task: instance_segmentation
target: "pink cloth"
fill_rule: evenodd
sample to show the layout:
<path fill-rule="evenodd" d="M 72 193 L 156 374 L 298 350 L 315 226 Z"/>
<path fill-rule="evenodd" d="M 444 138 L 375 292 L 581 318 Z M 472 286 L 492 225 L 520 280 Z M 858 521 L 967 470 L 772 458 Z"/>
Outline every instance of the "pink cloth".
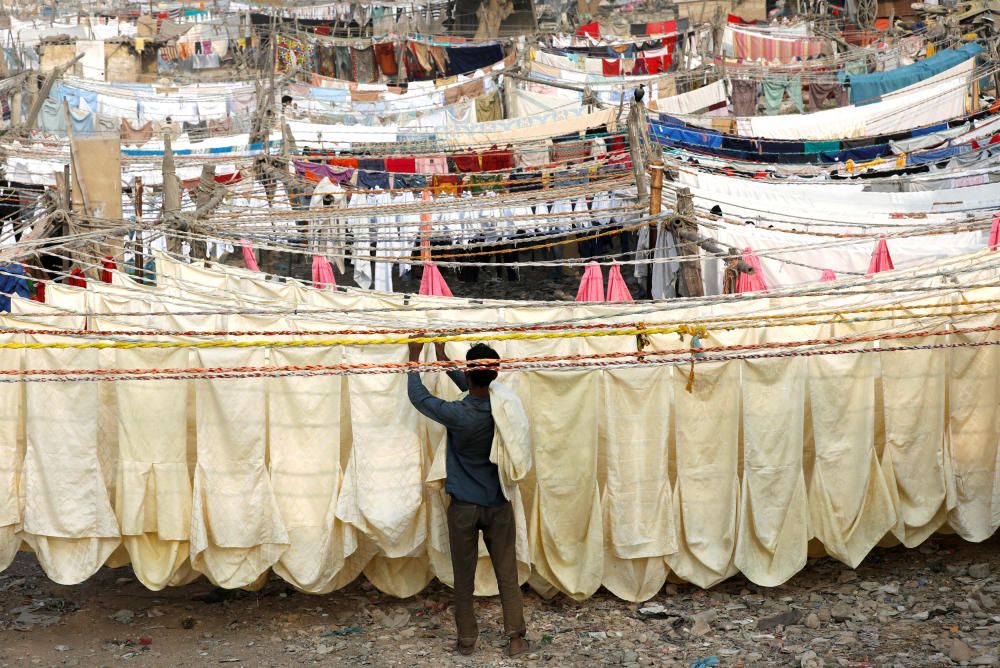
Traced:
<path fill-rule="evenodd" d="M 243 255 L 245 263 L 247 269 L 254 271 L 260 271 L 258 264 L 249 241 L 243 238 L 240 242 L 242 247 Z"/>
<path fill-rule="evenodd" d="M 993 214 L 988 244 L 991 251 L 996 251 L 1000 245 L 1000 212 Z"/>
<path fill-rule="evenodd" d="M 820 278 L 820 282 L 827 282 L 834 281 L 837 279 L 836 275 L 833 271 L 829 269 L 824 269 Z"/>
<path fill-rule="evenodd" d="M 436 265 L 432 263 L 426 263 L 424 267 L 418 294 L 448 297 L 454 296 Z"/>
<path fill-rule="evenodd" d="M 751 248 L 748 247 L 744 249 L 742 258 L 744 262 L 753 268 L 753 274 L 739 273 L 736 284 L 736 292 L 740 294 L 757 291 L 767 291 L 767 287 L 763 275 L 759 259 L 753 253 Z"/>
<path fill-rule="evenodd" d="M 623 276 L 619 265 L 613 264 L 609 271 L 606 298 L 606 302 L 634 302 Z"/>
<path fill-rule="evenodd" d="M 595 262 L 591 262 L 586 266 L 576 298 L 576 302 L 599 302 L 604 301 L 604 285 L 603 276 L 600 266 Z"/>
<path fill-rule="evenodd" d="M 890 256 L 885 239 L 880 238 L 872 255 L 871 260 L 866 277 L 870 278 L 873 274 L 894 269 L 893 263 Z"/>
<path fill-rule="evenodd" d="M 312 279 L 314 288 L 334 287 L 337 285 L 331 264 L 323 255 L 314 255 L 312 263 Z"/>

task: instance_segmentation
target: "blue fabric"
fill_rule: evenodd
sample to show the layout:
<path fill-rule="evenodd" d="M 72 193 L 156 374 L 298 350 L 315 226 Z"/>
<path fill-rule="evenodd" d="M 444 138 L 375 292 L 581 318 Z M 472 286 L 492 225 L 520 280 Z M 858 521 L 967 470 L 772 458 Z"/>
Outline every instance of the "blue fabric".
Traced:
<path fill-rule="evenodd" d="M 910 132 L 910 137 L 918 137 L 944 131 L 949 129 L 949 123 L 941 123 L 939 124 L 915 129 Z"/>
<path fill-rule="evenodd" d="M 839 73 L 837 78 L 850 84 L 850 104 L 861 105 L 878 102 L 881 96 L 920 82 L 947 70 L 978 54 L 983 48 L 977 43 L 970 43 L 958 49 L 945 49 L 933 56 L 909 65 L 886 72 L 879 72 L 870 74 L 850 75 Z"/>
<path fill-rule="evenodd" d="M 57 83 L 52 89 L 49 97 L 61 103 L 63 99 L 66 99 L 70 108 L 79 108 L 82 99 L 91 111 L 98 111 L 98 96 L 96 92 L 77 89 L 62 83 Z"/>
<path fill-rule="evenodd" d="M 0 265 L 0 311 L 6 312 L 10 312 L 11 304 L 11 295 L 15 294 L 26 299 L 30 296 L 28 285 L 22 266 L 19 264 L 9 264 L 7 265 Z"/>
<path fill-rule="evenodd" d="M 350 99 L 349 91 L 345 89 L 318 87 L 310 87 L 310 97 L 313 99 L 336 102 L 348 102 Z"/>
<path fill-rule="evenodd" d="M 722 147 L 724 135 L 718 132 L 687 127 L 673 123 L 667 124 L 656 121 L 650 121 L 650 133 L 659 143 L 670 144 L 678 143 L 693 146 L 718 149 Z"/>
<path fill-rule="evenodd" d="M 447 75 L 465 74 L 481 68 L 490 66 L 504 59 L 503 47 L 499 44 L 479 46 L 458 46 L 445 48 L 448 58 Z"/>
<path fill-rule="evenodd" d="M 948 147 L 915 153 L 908 155 L 908 163 L 913 164 L 918 164 L 936 162 L 949 159 L 963 152 L 963 147 L 957 146 L 955 147 Z"/>

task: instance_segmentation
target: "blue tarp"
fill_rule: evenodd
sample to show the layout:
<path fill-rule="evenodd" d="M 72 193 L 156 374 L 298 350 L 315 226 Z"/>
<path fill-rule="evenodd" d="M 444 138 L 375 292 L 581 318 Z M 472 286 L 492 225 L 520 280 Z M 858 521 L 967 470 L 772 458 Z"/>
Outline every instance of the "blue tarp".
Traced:
<path fill-rule="evenodd" d="M 842 73 L 838 75 L 842 82 L 846 80 L 850 85 L 850 104 L 861 105 L 878 102 L 881 96 L 920 82 L 947 70 L 978 54 L 983 49 L 979 44 L 974 42 L 957 49 L 945 49 L 933 56 L 909 65 L 886 72 L 858 75 L 846 75 Z"/>
<path fill-rule="evenodd" d="M 651 121 L 649 125 L 651 136 L 660 143 L 672 144 L 677 143 L 693 146 L 718 149 L 722 147 L 723 135 L 719 132 L 682 125 L 675 119 L 661 115 L 661 121 Z"/>

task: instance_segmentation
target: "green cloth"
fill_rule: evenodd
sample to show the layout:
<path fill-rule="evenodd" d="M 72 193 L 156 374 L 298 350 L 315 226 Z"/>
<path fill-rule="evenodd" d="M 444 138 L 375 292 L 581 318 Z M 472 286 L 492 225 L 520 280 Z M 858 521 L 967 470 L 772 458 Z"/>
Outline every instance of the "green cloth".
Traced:
<path fill-rule="evenodd" d="M 824 152 L 838 152 L 842 149 L 839 141 L 833 140 L 835 141 L 808 141 L 804 142 L 804 153 L 809 154 L 816 154 Z"/>
<path fill-rule="evenodd" d="M 783 74 L 768 74 L 762 81 L 762 86 L 765 103 L 765 112 L 769 115 L 778 114 L 786 92 L 800 114 L 804 112 L 802 93 L 801 75 L 790 76 Z"/>

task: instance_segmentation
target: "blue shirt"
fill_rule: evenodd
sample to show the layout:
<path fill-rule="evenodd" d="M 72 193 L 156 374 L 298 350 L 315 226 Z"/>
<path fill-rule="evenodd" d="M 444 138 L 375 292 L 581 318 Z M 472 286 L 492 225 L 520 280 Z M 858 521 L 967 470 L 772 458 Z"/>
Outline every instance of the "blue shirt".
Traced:
<path fill-rule="evenodd" d="M 458 401 L 445 401 L 431 394 L 423 384 L 419 373 L 408 373 L 408 395 L 411 402 L 421 414 L 445 426 L 447 430 L 446 473 L 445 490 L 458 501 L 484 506 L 498 506 L 507 503 L 500 485 L 498 467 L 489 460 L 495 429 L 489 398 L 480 398 L 469 395 Z M 448 375 L 462 391 L 468 390 L 464 374 L 453 370 Z"/>

